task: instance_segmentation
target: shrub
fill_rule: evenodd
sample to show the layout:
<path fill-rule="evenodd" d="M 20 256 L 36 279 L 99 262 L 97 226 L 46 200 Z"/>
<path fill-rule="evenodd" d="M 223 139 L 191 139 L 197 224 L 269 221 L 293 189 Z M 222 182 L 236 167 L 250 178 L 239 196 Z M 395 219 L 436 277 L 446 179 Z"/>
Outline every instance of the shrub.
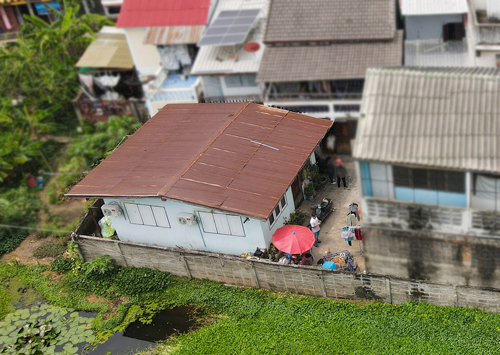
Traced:
<path fill-rule="evenodd" d="M 25 186 L 16 188 L 12 188 L 8 190 L 0 190 L 0 224 L 28 227 L 26 226 L 35 225 L 38 220 L 37 214 L 42 205 L 37 194 L 33 191 L 31 191 Z M 29 230 L 5 227 L 0 228 L 0 256 L 13 250 L 18 247 L 21 242 L 29 235 Z"/>
<path fill-rule="evenodd" d="M 45 242 L 37 248 L 35 250 L 33 254 L 35 258 L 57 257 L 58 256 L 63 254 L 66 249 L 66 243 L 64 242 Z"/>
<path fill-rule="evenodd" d="M 166 288 L 173 284 L 173 278 L 170 274 L 157 270 L 146 268 L 125 267 L 120 269 L 115 279 L 115 287 L 121 295 L 130 296 L 135 296 L 147 293 L 161 292 Z"/>
<path fill-rule="evenodd" d="M 52 261 L 50 265 L 52 271 L 54 271 L 60 273 L 65 273 L 73 269 L 77 262 L 77 259 L 73 258 L 66 258 L 62 256 L 58 256 L 53 260 Z"/>
<path fill-rule="evenodd" d="M 113 261 L 113 259 L 109 256 L 100 256 L 88 262 L 83 263 L 81 270 L 86 278 L 104 276 L 116 273 L 116 266 Z"/>

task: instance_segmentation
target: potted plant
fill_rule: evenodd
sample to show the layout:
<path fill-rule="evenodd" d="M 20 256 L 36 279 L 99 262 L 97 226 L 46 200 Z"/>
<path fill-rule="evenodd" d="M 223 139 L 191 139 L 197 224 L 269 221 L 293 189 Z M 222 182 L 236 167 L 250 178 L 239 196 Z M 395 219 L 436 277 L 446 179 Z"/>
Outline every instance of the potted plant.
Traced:
<path fill-rule="evenodd" d="M 304 189 L 305 199 L 312 201 L 313 198 L 315 193 L 314 187 L 314 183 L 311 181 L 310 183 L 306 185 Z"/>

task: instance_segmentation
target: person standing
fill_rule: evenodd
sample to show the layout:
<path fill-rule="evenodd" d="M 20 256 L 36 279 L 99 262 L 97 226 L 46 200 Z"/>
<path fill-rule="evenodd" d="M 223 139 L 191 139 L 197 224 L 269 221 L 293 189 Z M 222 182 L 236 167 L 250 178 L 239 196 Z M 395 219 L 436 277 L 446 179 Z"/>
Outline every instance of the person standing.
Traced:
<path fill-rule="evenodd" d="M 336 170 L 338 188 L 340 188 L 340 181 L 342 178 L 344 189 L 347 189 L 346 180 L 347 171 L 346 170 L 340 158 L 337 158 L 336 161 L 336 167 L 335 172 Z"/>
<path fill-rule="evenodd" d="M 334 184 L 335 168 L 334 164 L 332 161 L 331 157 L 327 157 L 326 162 L 326 166 L 331 184 Z"/>
<path fill-rule="evenodd" d="M 311 216 L 310 223 L 312 232 L 314 233 L 315 241 L 314 246 L 316 247 L 320 246 L 317 244 L 322 242 L 320 240 L 319 242 L 319 238 L 320 226 L 321 222 L 317 217 L 317 215 L 314 211 Z"/>
<path fill-rule="evenodd" d="M 330 133 L 327 138 L 326 142 L 326 146 L 329 154 L 333 154 L 334 153 L 335 143 L 335 139 L 336 139 L 333 133 Z"/>

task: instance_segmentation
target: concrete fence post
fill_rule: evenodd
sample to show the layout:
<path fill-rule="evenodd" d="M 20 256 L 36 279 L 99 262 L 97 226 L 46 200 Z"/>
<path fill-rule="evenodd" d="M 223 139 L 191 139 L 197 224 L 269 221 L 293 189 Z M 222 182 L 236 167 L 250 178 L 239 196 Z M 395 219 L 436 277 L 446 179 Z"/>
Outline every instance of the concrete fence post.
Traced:
<path fill-rule="evenodd" d="M 187 261 L 183 253 L 179 253 L 181 262 L 182 262 L 188 276 L 188 278 L 192 278 L 191 272 L 188 265 Z"/>
<path fill-rule="evenodd" d="M 392 304 L 392 298 L 391 283 L 389 278 L 386 278 L 386 282 L 387 296 L 387 303 Z"/>
<path fill-rule="evenodd" d="M 455 307 L 459 307 L 458 290 L 457 286 L 455 284 L 453 287 L 454 295 L 454 299 Z"/>
<path fill-rule="evenodd" d="M 319 276 L 323 291 L 324 295 L 324 297 L 327 297 L 327 292 L 325 283 L 324 281 L 323 272 L 322 270 Z"/>
<path fill-rule="evenodd" d="M 257 273 L 255 267 L 254 263 L 252 262 L 250 262 L 251 267 L 252 271 L 253 280 L 255 284 L 255 287 L 260 288 L 260 286 Z"/>
<path fill-rule="evenodd" d="M 113 243 L 117 246 L 117 251 L 118 249 L 119 255 L 120 255 L 125 267 L 128 267 L 128 265 L 125 258 L 121 248 L 120 243 L 117 242 Z"/>

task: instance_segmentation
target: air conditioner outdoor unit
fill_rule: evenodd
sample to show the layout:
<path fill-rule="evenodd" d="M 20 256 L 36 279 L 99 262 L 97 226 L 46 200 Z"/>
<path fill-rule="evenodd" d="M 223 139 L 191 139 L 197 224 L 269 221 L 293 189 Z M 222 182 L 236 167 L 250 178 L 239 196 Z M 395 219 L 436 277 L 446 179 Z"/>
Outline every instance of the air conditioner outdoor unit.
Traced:
<path fill-rule="evenodd" d="M 101 207 L 102 213 L 103 211 L 104 216 L 118 217 L 123 215 L 123 211 L 121 207 L 117 204 L 105 204 Z"/>
<path fill-rule="evenodd" d="M 194 214 L 184 213 L 179 213 L 177 216 L 179 224 L 191 226 L 196 224 L 196 217 Z"/>

